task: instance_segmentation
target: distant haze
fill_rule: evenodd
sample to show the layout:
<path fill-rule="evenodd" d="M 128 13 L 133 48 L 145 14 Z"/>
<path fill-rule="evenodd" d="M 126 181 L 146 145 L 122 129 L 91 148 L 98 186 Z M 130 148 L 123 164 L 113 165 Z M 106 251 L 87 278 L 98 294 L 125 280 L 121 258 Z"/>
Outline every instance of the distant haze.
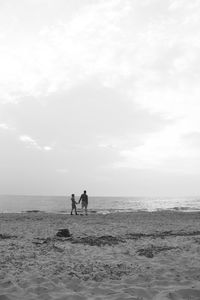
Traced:
<path fill-rule="evenodd" d="M 85 188 L 90 195 L 110 195 L 165 196 L 200 195 L 200 83 L 200 0 L 174 0 L 17 0 L 1 0 L 0 5 L 0 194 L 38 194 L 47 195 L 80 194 Z"/>

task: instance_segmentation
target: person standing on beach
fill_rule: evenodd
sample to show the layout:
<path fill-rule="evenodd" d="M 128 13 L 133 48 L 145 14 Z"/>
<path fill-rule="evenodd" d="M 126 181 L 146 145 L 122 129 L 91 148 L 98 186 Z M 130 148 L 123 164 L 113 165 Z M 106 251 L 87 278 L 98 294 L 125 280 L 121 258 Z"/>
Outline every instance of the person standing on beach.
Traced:
<path fill-rule="evenodd" d="M 77 215 L 77 211 L 76 206 L 77 202 L 75 200 L 75 196 L 73 193 L 71 196 L 72 207 L 71 211 L 71 215 L 73 215 L 73 210 L 74 210 L 76 215 Z"/>
<path fill-rule="evenodd" d="M 87 196 L 86 191 L 84 191 L 84 192 L 81 196 L 78 203 L 80 203 L 82 200 L 82 210 L 85 209 L 85 215 L 87 215 L 88 200 L 88 194 Z"/>

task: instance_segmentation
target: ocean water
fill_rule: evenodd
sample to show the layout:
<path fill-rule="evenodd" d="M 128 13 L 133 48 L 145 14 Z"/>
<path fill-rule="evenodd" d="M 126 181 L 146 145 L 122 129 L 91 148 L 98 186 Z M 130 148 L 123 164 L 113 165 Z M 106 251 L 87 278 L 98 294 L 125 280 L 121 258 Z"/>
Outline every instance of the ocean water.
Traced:
<path fill-rule="evenodd" d="M 200 211 L 200 197 L 182 197 L 178 198 L 168 197 L 95 197 L 89 196 L 89 209 L 90 213 L 104 213 L 115 212 L 122 211 L 120 212 L 143 211 L 173 210 L 187 212 L 192 211 Z M 71 208 L 71 202 L 70 197 L 64 196 L 40 196 L 0 195 L 0 213 L 8 213 L 23 212 L 35 210 L 39 211 L 59 213 L 69 213 Z M 77 205 L 78 210 L 82 206 Z M 78 202 L 78 197 L 76 199 Z"/>

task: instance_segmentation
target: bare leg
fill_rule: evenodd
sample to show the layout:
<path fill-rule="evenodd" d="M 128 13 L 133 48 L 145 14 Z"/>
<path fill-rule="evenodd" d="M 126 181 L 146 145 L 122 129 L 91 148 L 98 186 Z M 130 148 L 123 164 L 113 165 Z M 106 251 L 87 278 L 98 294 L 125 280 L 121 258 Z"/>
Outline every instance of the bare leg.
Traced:
<path fill-rule="evenodd" d="M 76 207 L 72 207 L 71 214 L 72 216 L 73 214 L 74 209 L 75 211 L 76 216 L 77 214 Z"/>
<path fill-rule="evenodd" d="M 81 206 L 82 213 L 83 215 L 84 207 L 84 203 L 82 201 L 82 208 Z"/>
<path fill-rule="evenodd" d="M 87 216 L 87 202 L 85 205 L 85 213 Z"/>

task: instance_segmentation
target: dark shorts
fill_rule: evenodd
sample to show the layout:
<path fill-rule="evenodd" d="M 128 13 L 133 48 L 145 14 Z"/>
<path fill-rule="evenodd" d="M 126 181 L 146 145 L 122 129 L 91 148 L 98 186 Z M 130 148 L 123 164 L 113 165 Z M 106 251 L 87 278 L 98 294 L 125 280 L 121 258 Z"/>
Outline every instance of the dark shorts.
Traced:
<path fill-rule="evenodd" d="M 87 208 L 88 204 L 87 202 L 83 201 L 82 202 L 82 208 Z"/>

